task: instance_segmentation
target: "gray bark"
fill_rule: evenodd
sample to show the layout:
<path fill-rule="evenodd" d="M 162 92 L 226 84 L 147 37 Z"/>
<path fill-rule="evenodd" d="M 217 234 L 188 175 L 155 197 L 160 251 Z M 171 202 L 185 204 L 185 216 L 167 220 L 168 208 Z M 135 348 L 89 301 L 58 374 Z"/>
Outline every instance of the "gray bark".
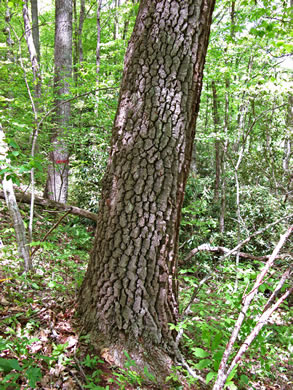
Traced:
<path fill-rule="evenodd" d="M 284 202 L 286 202 L 290 194 L 292 194 L 292 188 L 293 178 L 292 167 L 293 145 L 293 95 L 289 95 L 288 102 L 287 122 L 287 126 L 288 130 L 287 135 L 284 141 L 284 150 L 283 165 L 284 177 L 287 186 L 286 190 L 287 192 L 284 198 Z"/>
<path fill-rule="evenodd" d="M 99 83 L 100 64 L 100 58 L 101 40 L 101 24 L 100 20 L 101 14 L 102 0 L 97 0 L 97 36 L 96 55 L 96 65 L 97 83 L 97 88 Z"/>
<path fill-rule="evenodd" d="M 70 86 L 70 81 L 72 74 L 72 0 L 55 0 L 55 18 L 56 22 L 55 29 L 55 49 L 54 53 L 55 73 L 54 85 L 56 98 L 55 105 L 57 104 L 55 122 L 56 128 L 52 137 L 51 142 L 52 150 L 50 154 L 50 164 L 48 168 L 48 174 L 46 186 L 44 194 L 45 197 L 63 203 L 67 200 L 68 187 L 69 155 L 66 139 L 70 125 L 70 102 L 65 102 L 66 98 L 69 94 Z"/>
<path fill-rule="evenodd" d="M 213 197 L 214 202 L 218 202 L 219 198 L 220 187 L 221 179 L 221 152 L 222 154 L 221 142 L 218 138 L 218 134 L 220 122 L 218 111 L 218 102 L 216 86 L 214 79 L 212 82 L 213 102 L 213 117 L 216 136 L 217 137 L 215 143 L 215 180 L 214 195 L 214 199 Z"/>
<path fill-rule="evenodd" d="M 13 47 L 11 46 L 15 43 L 14 42 L 11 36 L 11 31 L 10 26 L 9 24 L 12 16 L 11 15 L 10 9 L 8 6 L 8 5 L 6 6 L 5 17 L 5 26 L 3 30 L 3 31 L 6 36 L 6 41 L 8 48 Z M 10 50 L 8 50 L 8 59 L 11 60 L 11 56 L 13 58 L 13 57 Z M 7 2 L 5 3 L 7 4 Z M 13 63 L 13 59 L 12 60 Z"/>
<path fill-rule="evenodd" d="M 4 175 L 2 182 L 3 190 L 6 202 L 11 218 L 15 232 L 17 245 L 19 256 L 24 262 L 24 268 L 27 273 L 32 267 L 28 244 L 26 237 L 25 227 L 17 204 L 14 192 L 13 183 L 11 179 L 7 178 L 7 175 Z M 0 168 L 3 169 L 5 168 L 5 163 L 9 162 L 7 156 L 8 149 L 6 144 L 4 140 L 5 136 L 2 128 L 0 123 L 0 154 L 2 161 L 0 161 Z"/>
<path fill-rule="evenodd" d="M 281 236 L 279 241 L 273 252 L 266 263 L 264 267 L 261 271 L 257 276 L 256 280 L 252 289 L 247 295 L 243 296 L 242 301 L 242 307 L 240 311 L 229 341 L 223 354 L 223 356 L 219 367 L 218 374 L 216 381 L 214 385 L 213 390 L 222 390 L 229 375 L 232 369 L 239 360 L 240 360 L 241 354 L 239 354 L 243 349 L 246 350 L 250 344 L 246 339 L 240 348 L 236 356 L 230 365 L 228 364 L 228 360 L 233 349 L 234 344 L 236 341 L 242 324 L 246 316 L 248 310 L 251 303 L 258 291 L 259 286 L 261 285 L 268 271 L 272 266 L 280 250 L 290 235 L 293 231 L 293 226 L 290 226 L 286 232 Z"/>
<path fill-rule="evenodd" d="M 82 36 L 83 26 L 85 18 L 85 0 L 80 0 L 80 14 L 79 18 L 78 37 L 78 47 L 79 61 L 80 65 L 83 61 L 84 60 L 83 55 Z"/>
<path fill-rule="evenodd" d="M 94 246 L 87 272 L 79 297 L 79 311 L 84 328 L 92 334 L 96 345 L 111 357 L 114 364 L 121 366 L 125 357 L 123 351 L 127 351 L 137 363 L 137 369 L 147 367 L 161 384 L 171 362 L 169 355 L 174 357 L 176 336 L 167 323 L 175 323 L 178 315 L 176 269 L 179 225 L 186 181 L 191 161 L 196 119 L 198 113 L 204 64 L 208 41 L 212 10 L 214 6 L 214 0 L 173 0 L 167 1 L 141 0 L 135 27 L 127 51 L 118 107 L 113 129 L 110 155 L 104 179 Z"/>
<path fill-rule="evenodd" d="M 31 28 L 31 24 L 29 19 L 28 8 L 28 1 L 24 0 L 23 9 L 23 16 L 25 32 L 25 37 L 30 57 L 35 85 L 35 97 L 39 100 L 41 97 L 41 77 L 37 50 L 33 36 L 33 29 Z M 36 122 L 37 120 L 37 104 L 33 101 L 33 108 Z"/>
<path fill-rule="evenodd" d="M 229 117 L 229 82 L 227 78 L 225 84 L 226 89 L 225 98 L 225 119 L 224 128 L 225 138 L 222 156 L 221 163 L 221 170 L 222 174 L 221 181 L 221 204 L 220 208 L 219 227 L 220 233 L 224 234 L 225 228 L 225 223 L 226 201 L 226 179 L 225 175 L 226 171 L 226 153 L 227 155 L 229 141 L 228 140 Z"/>
<path fill-rule="evenodd" d="M 114 5 L 114 36 L 114 40 L 118 39 L 119 35 L 119 26 L 118 13 L 118 9 L 120 5 L 120 0 L 115 0 Z"/>
<path fill-rule="evenodd" d="M 126 17 L 125 21 L 124 22 L 123 32 L 122 37 L 123 40 L 126 40 L 127 32 L 128 34 L 129 23 L 130 13 L 134 11 L 131 11 Z M 124 2 L 126 3 L 129 1 L 127 0 Z"/>
<path fill-rule="evenodd" d="M 31 0 L 31 6 L 32 26 L 32 30 L 33 40 L 37 55 L 37 60 L 40 65 L 40 45 L 39 28 L 38 9 L 38 0 Z"/>
<path fill-rule="evenodd" d="M 101 14 L 102 0 L 97 0 L 97 20 L 96 24 L 97 28 L 97 35 L 96 56 L 96 94 L 95 99 L 96 97 L 95 106 L 95 113 L 97 116 L 98 112 L 99 98 L 99 93 L 98 89 L 99 85 L 100 62 L 101 40 L 101 22 L 100 17 L 101 19 Z"/>
<path fill-rule="evenodd" d="M 37 143 L 38 131 L 38 119 L 39 105 L 41 97 L 41 76 L 39 67 L 38 56 L 29 19 L 28 10 L 28 2 L 29 1 L 25 0 L 23 6 L 23 16 L 25 31 L 25 36 L 31 61 L 34 80 L 35 86 L 35 100 L 31 95 L 31 101 L 35 119 L 36 128 L 32 135 L 32 145 L 31 154 L 32 160 L 35 156 L 35 152 Z M 31 181 L 32 193 L 30 215 L 29 227 L 29 231 L 30 241 L 32 241 L 33 220 L 34 210 L 34 188 L 35 184 L 34 167 L 31 170 Z"/>

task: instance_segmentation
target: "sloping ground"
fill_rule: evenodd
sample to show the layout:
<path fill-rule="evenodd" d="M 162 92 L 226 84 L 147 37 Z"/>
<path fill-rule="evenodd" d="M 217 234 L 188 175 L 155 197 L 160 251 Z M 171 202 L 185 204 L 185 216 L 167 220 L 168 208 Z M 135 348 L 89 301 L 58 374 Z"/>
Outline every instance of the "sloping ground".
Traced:
<path fill-rule="evenodd" d="M 158 389 L 155 385 L 143 385 L 143 379 L 137 376 L 133 369 L 134 362 L 129 361 L 124 370 L 117 370 L 107 359 L 107 350 L 101 356 L 97 356 L 87 335 L 83 335 L 78 328 L 78 320 L 75 316 L 75 307 L 76 297 L 84 275 L 93 236 L 93 227 L 81 225 L 77 218 L 68 215 L 44 243 L 39 241 L 61 216 L 58 212 L 44 214 L 43 209 L 37 209 L 35 227 L 37 234 L 35 238 L 34 247 L 40 246 L 33 259 L 34 273 L 29 275 L 19 274 L 20 265 L 14 241 L 14 233 L 5 207 L 0 202 L 0 238 L 2 243 L 0 253 L 0 389 L 18 389 L 70 390 L 81 389 Z M 230 288 L 230 264 L 221 266 L 211 263 L 222 272 L 221 280 L 209 280 L 198 293 L 184 322 L 184 334 L 183 338 L 187 359 L 197 370 L 204 379 L 216 363 L 217 345 L 225 345 L 225 341 L 239 307 L 235 305 Z M 234 388 L 264 390 L 291 390 L 293 381 L 292 365 L 289 360 L 288 342 L 289 308 L 285 307 L 282 311 L 277 311 L 271 319 L 267 332 L 248 354 L 239 368 L 239 374 L 234 380 Z M 204 266 L 190 265 L 181 270 L 181 288 L 180 295 L 183 308 L 190 298 L 194 287 L 203 276 Z M 203 389 L 202 385 L 194 384 L 188 377 L 189 385 L 183 385 L 174 370 L 174 377 L 170 378 L 164 389 Z M 270 343 L 272 338 L 276 338 L 276 348 L 270 352 Z"/>
<path fill-rule="evenodd" d="M 38 236 L 34 246 L 42 245 L 33 258 L 34 272 L 28 275 L 19 273 L 20 265 L 14 241 L 14 235 L 5 206 L 0 204 L 0 213 L 1 225 L 0 236 L 2 244 L 0 251 L 0 389 L 41 389 L 45 390 L 60 389 L 68 390 L 83 389 L 137 389 L 142 380 L 131 369 L 131 363 L 122 371 L 115 370 L 107 361 L 106 351 L 103 358 L 96 355 L 87 336 L 79 334 L 78 320 L 75 316 L 75 300 L 85 271 L 92 238 L 93 227 L 86 227 L 79 224 L 73 216 L 67 216 L 63 224 L 43 243 L 38 242 L 61 215 L 46 214 L 46 218 L 39 214 L 42 210 L 37 210 L 36 228 Z M 139 388 L 156 389 L 156 386 L 145 386 Z"/>

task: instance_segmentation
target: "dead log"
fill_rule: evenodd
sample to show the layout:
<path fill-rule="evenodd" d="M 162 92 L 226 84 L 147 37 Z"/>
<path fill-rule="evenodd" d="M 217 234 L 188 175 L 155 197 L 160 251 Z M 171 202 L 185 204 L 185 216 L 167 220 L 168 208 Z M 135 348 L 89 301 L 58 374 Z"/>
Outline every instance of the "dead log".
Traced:
<path fill-rule="evenodd" d="M 195 248 L 189 252 L 184 261 L 185 262 L 189 261 L 189 260 L 199 252 L 203 251 L 215 253 L 222 255 L 226 255 L 227 253 L 231 252 L 231 250 L 227 248 L 219 246 L 214 247 L 208 244 L 203 244 Z M 255 256 L 248 253 L 242 252 L 240 252 L 239 255 L 240 257 L 253 260 L 263 261 L 268 259 L 269 257 L 268 255 L 262 256 Z M 286 257 L 291 255 L 289 254 L 283 254 L 279 256 L 277 258 L 281 258 Z M 229 253 L 232 255 L 236 255 L 236 253 Z"/>
<path fill-rule="evenodd" d="M 63 211 L 69 211 L 70 213 L 71 214 L 93 220 L 93 221 L 97 222 L 97 216 L 95 213 L 73 206 L 67 204 L 63 204 L 55 201 L 42 198 L 41 197 L 35 196 L 35 204 L 45 207 Z M 18 202 L 22 202 L 30 204 L 31 198 L 31 194 L 28 193 L 18 192 L 15 195 Z M 0 198 L 5 199 L 4 192 L 0 190 Z"/>

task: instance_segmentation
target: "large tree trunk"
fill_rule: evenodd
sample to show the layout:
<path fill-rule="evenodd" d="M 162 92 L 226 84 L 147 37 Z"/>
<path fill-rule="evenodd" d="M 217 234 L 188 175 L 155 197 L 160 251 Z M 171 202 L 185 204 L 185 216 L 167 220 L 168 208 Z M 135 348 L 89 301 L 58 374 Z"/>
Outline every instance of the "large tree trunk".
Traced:
<path fill-rule="evenodd" d="M 55 104 L 57 105 L 55 118 L 56 128 L 51 140 L 51 144 L 52 150 L 50 154 L 50 164 L 48 168 L 48 174 L 44 196 L 49 199 L 64 203 L 66 202 L 68 189 L 68 173 L 69 155 L 67 145 L 66 138 L 70 124 L 70 102 L 64 102 L 69 92 L 70 85 L 69 81 L 72 75 L 72 0 L 56 0 L 55 3 L 55 50 L 54 54 L 55 72 L 54 86 L 56 99 Z"/>
<path fill-rule="evenodd" d="M 208 42 L 214 0 L 172 0 L 168 1 L 142 0 L 135 26 L 127 51 L 118 107 L 112 134 L 112 144 L 106 173 L 104 178 L 94 246 L 87 272 L 79 297 L 79 311 L 84 329 L 91 332 L 97 346 L 107 352 L 108 359 L 120 366 L 125 358 L 123 351 L 127 351 L 141 369 L 146 366 L 160 382 L 168 370 L 170 361 L 169 356 L 174 355 L 174 335 L 168 324 L 176 322 L 178 312 L 176 271 L 177 267 L 177 247 L 180 218 L 185 186 L 192 156 L 192 148 L 195 132 L 195 123 L 199 107 L 203 69 Z"/>

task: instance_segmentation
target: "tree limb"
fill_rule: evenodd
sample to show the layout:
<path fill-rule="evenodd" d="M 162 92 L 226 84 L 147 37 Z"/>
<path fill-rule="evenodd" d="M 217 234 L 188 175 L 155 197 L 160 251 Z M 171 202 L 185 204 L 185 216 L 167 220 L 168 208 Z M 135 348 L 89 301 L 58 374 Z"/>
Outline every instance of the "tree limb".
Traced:
<path fill-rule="evenodd" d="M 36 196 L 35 197 L 35 204 L 42 206 L 64 211 L 70 211 L 71 214 L 90 219 L 96 222 L 97 222 L 97 216 L 95 213 L 73 206 L 65 204 L 60 203 L 55 201 L 46 199 Z M 15 192 L 16 199 L 20 202 L 30 203 L 31 199 L 31 194 L 27 194 L 20 192 L 16 193 Z M 5 199 L 4 192 L 0 190 L 0 198 Z"/>
<path fill-rule="evenodd" d="M 261 284 L 265 276 L 269 269 L 273 264 L 280 250 L 290 235 L 293 231 L 293 226 L 290 226 L 286 232 L 281 236 L 279 241 L 273 252 L 269 258 L 265 266 L 262 270 L 258 275 L 255 282 L 253 287 L 247 295 L 243 297 L 242 307 L 228 343 L 225 350 L 220 364 L 217 378 L 213 388 L 213 390 L 222 390 L 224 386 L 230 371 L 229 370 L 232 364 L 228 367 L 228 360 L 230 356 L 235 342 L 238 336 L 240 329 L 249 307 L 256 294 L 257 294 L 258 288 Z M 271 309 L 275 310 L 279 306 L 275 306 L 281 304 L 282 300 L 279 300 Z M 270 308 L 262 315 L 261 320 L 266 317 L 267 313 L 271 313 Z M 245 341 L 248 347 L 251 342 L 249 343 Z M 233 363 L 237 363 L 234 358 Z M 283 295 L 282 299 L 285 299 Z"/>
<path fill-rule="evenodd" d="M 186 261 L 188 261 L 195 255 L 199 252 L 204 251 L 210 252 L 217 253 L 224 255 L 224 259 L 226 257 L 228 253 L 234 255 L 236 255 L 236 253 L 232 251 L 228 248 L 217 246 L 214 247 L 209 244 L 203 244 L 198 247 L 190 251 L 185 260 Z M 248 259 L 261 261 L 268 260 L 269 256 L 270 255 L 260 256 L 255 256 L 251 254 L 243 252 L 239 252 L 239 256 L 243 258 L 247 258 Z M 283 254 L 277 257 L 278 258 L 282 258 L 287 256 L 291 256 L 288 254 Z"/>

